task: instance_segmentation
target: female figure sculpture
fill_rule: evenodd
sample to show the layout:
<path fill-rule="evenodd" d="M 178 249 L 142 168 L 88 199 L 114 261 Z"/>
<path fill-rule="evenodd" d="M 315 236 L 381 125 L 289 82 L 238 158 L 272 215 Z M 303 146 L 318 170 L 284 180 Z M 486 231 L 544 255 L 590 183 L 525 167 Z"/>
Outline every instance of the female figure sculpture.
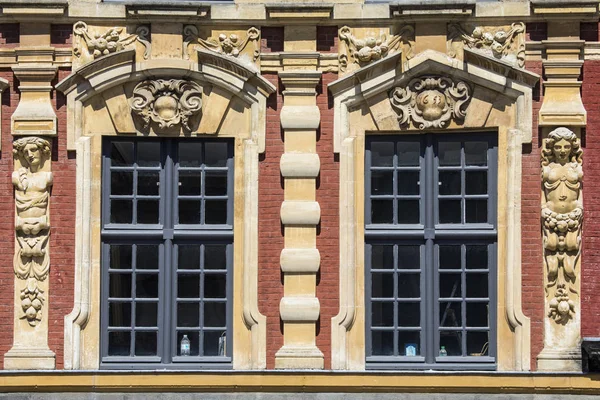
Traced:
<path fill-rule="evenodd" d="M 566 324 L 575 310 L 574 303 L 570 298 L 571 294 L 578 294 L 574 284 L 577 278 L 577 266 L 581 251 L 581 227 L 583 216 L 583 211 L 581 199 L 581 188 L 583 175 L 582 166 L 582 152 L 579 140 L 573 132 L 566 128 L 558 128 L 551 132 L 545 141 L 542 151 L 542 177 L 543 189 L 542 216 L 544 256 L 547 277 L 546 291 L 554 288 L 553 298 L 549 302 L 549 316 L 559 323 Z"/>

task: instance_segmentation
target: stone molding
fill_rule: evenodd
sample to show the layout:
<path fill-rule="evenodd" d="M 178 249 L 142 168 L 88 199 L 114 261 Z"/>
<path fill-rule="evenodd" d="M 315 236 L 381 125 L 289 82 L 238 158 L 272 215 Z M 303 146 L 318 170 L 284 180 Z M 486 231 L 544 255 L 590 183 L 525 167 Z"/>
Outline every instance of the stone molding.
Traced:
<path fill-rule="evenodd" d="M 315 201 L 299 200 L 291 201 L 293 200 L 285 200 L 282 204 L 280 213 L 281 215 L 281 222 L 285 225 L 317 225 L 320 220 L 320 208 L 319 203 Z"/>
<path fill-rule="evenodd" d="M 304 248 L 286 248 L 281 251 L 280 260 L 281 269 L 283 272 L 296 273 L 317 273 L 320 266 L 320 254 L 318 249 Z"/>
<path fill-rule="evenodd" d="M 320 305 L 319 300 L 315 297 L 291 296 L 284 296 L 280 302 L 280 315 L 283 322 L 315 322 L 318 320 L 320 311 Z"/>
<path fill-rule="evenodd" d="M 318 155 L 313 153 L 286 153 L 282 155 L 280 162 L 280 169 L 281 173 L 284 178 L 315 178 L 318 176 L 320 169 L 320 160 Z"/>
<path fill-rule="evenodd" d="M 50 95 L 52 88 L 51 82 L 57 74 L 58 67 L 51 64 L 31 64 L 20 64 L 12 66 L 13 72 L 20 82 L 18 89 L 22 93 L 17 107 L 11 117 L 11 130 L 13 135 L 36 135 L 55 136 L 57 133 L 57 118 L 52 105 Z"/>
<path fill-rule="evenodd" d="M 97 59 L 77 70 L 56 86 L 67 95 L 67 129 L 68 147 L 77 149 L 77 173 L 78 185 L 76 219 L 77 223 L 75 281 L 75 295 L 73 311 L 65 317 L 65 369 L 97 369 L 99 365 L 99 260 L 100 232 L 99 217 L 100 187 L 90 182 L 99 179 L 102 135 L 137 134 L 123 85 L 131 87 L 147 79 L 185 79 L 202 87 L 202 105 L 210 104 L 211 108 L 204 108 L 201 124 L 193 134 L 198 135 L 208 133 L 235 138 L 235 165 L 236 221 L 244 221 L 234 226 L 234 290 L 243 294 L 234 298 L 234 369 L 264 369 L 266 365 L 266 318 L 258 310 L 257 288 L 258 284 L 258 186 L 258 156 L 264 149 L 266 99 L 276 88 L 257 73 L 233 58 L 214 53 L 198 52 L 199 63 L 182 60 L 150 60 L 135 64 L 135 50 L 127 49 Z M 94 108 L 87 107 L 91 103 L 98 105 Z"/>
<path fill-rule="evenodd" d="M 252 55 L 251 62 L 256 62 L 260 55 L 259 43 L 260 31 L 256 27 L 252 27 L 247 30 L 244 39 L 240 38 L 235 32 L 230 34 L 222 33 L 216 38 L 203 39 L 199 37 L 199 31 L 197 26 L 193 25 L 186 25 L 183 29 L 184 40 L 183 44 L 184 58 L 190 60 L 190 52 L 188 49 L 193 46 L 191 51 L 194 52 L 201 48 L 231 57 L 242 58 L 244 51 L 248 45 L 252 44 Z"/>

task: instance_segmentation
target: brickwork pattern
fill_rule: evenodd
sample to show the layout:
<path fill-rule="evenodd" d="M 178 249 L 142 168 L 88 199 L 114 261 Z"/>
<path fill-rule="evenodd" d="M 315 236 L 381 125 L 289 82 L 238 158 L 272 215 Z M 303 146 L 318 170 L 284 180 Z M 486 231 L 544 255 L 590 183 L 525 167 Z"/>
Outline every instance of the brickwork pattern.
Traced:
<path fill-rule="evenodd" d="M 72 32 L 73 28 L 71 24 L 52 24 L 51 27 L 50 37 L 51 41 L 51 46 L 56 47 L 72 47 Z"/>
<path fill-rule="evenodd" d="M 19 43 L 20 37 L 20 27 L 18 23 L 12 23 L 10 24 L 0 24 L 0 44 L 5 48 L 17 47 Z"/>
<path fill-rule="evenodd" d="M 547 31 L 547 24 L 543 22 L 534 22 L 526 24 L 526 41 L 537 41 L 546 40 L 548 36 Z"/>
<path fill-rule="evenodd" d="M 523 312 L 531 319 L 531 366 L 533 371 L 537 369 L 536 359 L 543 347 L 543 323 L 545 316 L 544 308 L 543 267 L 540 215 L 541 200 L 540 159 L 540 152 L 538 128 L 538 115 L 543 99 L 541 91 L 541 82 L 534 88 L 533 103 L 533 120 L 532 145 L 523 145 L 522 172 L 522 293 Z M 541 61 L 526 62 L 526 69 L 542 76 L 542 65 Z"/>
<path fill-rule="evenodd" d="M 284 41 L 284 27 L 261 27 L 261 34 L 260 49 L 261 53 L 279 52 L 283 51 Z"/>
<path fill-rule="evenodd" d="M 317 26 L 317 51 L 321 52 L 330 53 L 338 53 L 338 26 Z"/>

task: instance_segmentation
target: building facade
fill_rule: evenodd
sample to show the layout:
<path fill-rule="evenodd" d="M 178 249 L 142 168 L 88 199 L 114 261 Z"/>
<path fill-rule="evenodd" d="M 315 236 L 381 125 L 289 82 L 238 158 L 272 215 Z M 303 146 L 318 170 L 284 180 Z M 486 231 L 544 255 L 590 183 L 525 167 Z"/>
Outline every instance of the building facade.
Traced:
<path fill-rule="evenodd" d="M 433 395 L 466 398 L 477 392 L 507 398 L 600 396 L 594 339 L 600 337 L 599 275 L 600 235 L 597 175 L 600 69 L 599 2 L 586 0 L 477 1 L 473 0 L 397 1 L 259 2 L 250 0 L 189 2 L 51 1 L 0 1 L 0 87 L 2 91 L 0 167 L 6 179 L 1 183 L 0 354 L 0 391 L 7 395 L 102 398 L 101 392 L 150 398 L 163 392 L 202 393 L 205 398 L 278 398 L 290 392 L 299 398 L 420 398 Z"/>

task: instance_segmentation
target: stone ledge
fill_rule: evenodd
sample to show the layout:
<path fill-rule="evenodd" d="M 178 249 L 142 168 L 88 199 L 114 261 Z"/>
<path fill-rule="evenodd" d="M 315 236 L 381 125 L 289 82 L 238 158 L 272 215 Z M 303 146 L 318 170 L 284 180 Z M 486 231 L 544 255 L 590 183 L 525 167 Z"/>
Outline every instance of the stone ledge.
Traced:
<path fill-rule="evenodd" d="M 287 200 L 282 203 L 280 212 L 281 218 L 281 222 L 285 225 L 317 225 L 320 220 L 320 207 L 318 202 L 314 201 L 291 201 Z"/>
<path fill-rule="evenodd" d="M 318 249 L 306 248 L 286 248 L 282 250 L 280 257 L 280 263 L 282 271 L 288 273 L 315 273 L 319 270 L 320 264 L 320 254 Z"/>
<path fill-rule="evenodd" d="M 284 296 L 280 302 L 280 313 L 281 319 L 285 322 L 315 322 L 318 320 L 320 311 L 320 303 L 317 297 L 289 296 Z"/>
<path fill-rule="evenodd" d="M 284 153 L 281 158 L 280 163 L 280 169 L 281 173 L 284 178 L 315 178 L 319 175 L 320 167 L 320 160 L 318 154 L 310 153 Z"/>

